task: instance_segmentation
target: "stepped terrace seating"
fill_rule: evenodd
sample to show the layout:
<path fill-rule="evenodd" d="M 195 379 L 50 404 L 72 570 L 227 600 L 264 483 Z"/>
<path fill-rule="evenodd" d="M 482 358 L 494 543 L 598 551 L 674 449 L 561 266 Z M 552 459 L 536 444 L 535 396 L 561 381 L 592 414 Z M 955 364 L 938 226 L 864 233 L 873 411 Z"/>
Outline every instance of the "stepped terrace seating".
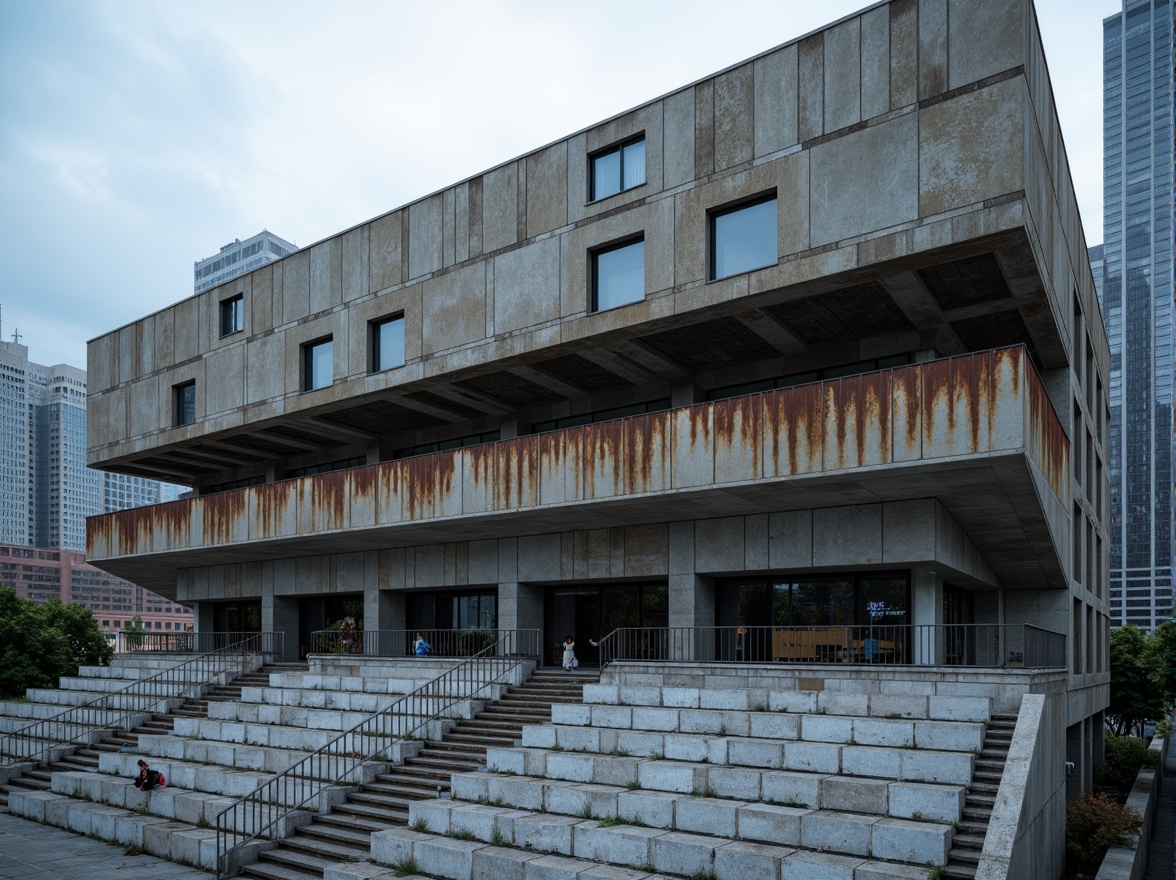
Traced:
<path fill-rule="evenodd" d="M 525 726 L 519 747 L 488 749 L 486 771 L 454 774 L 451 799 L 421 800 L 410 807 L 409 826 L 372 835 L 372 866 L 335 865 L 326 875 L 335 879 L 390 876 L 414 863 L 434 876 L 463 880 L 475 878 L 713 876 L 721 880 L 745 880 L 749 877 L 837 880 L 925 880 L 929 867 L 946 865 L 994 706 L 988 697 L 849 693 L 833 690 L 625 685 L 614 681 L 585 687 L 583 704 L 553 705 L 551 723 Z"/>
<path fill-rule="evenodd" d="M 12 793 L 9 798 L 9 812 L 140 848 L 148 852 L 215 870 L 216 862 L 215 818 L 238 799 L 321 749 L 340 758 L 339 766 L 351 766 L 341 777 L 292 780 L 280 787 L 274 803 L 235 817 L 231 830 L 252 834 L 281 814 L 274 836 L 285 837 L 314 813 L 342 802 L 354 786 L 369 783 L 421 743 L 407 741 L 394 748 L 386 760 L 356 762 L 356 757 L 373 752 L 374 738 L 340 734 L 396 701 L 400 695 L 450 668 L 452 661 L 378 663 L 385 676 L 364 668 L 339 670 L 328 657 L 325 664 L 314 657 L 308 671 L 273 671 L 266 680 L 241 685 L 239 699 L 206 702 L 200 714 L 178 714 L 169 733 L 141 733 L 133 750 L 101 753 L 96 771 L 56 772 L 51 777 L 51 791 Z M 444 711 L 452 719 L 472 717 L 482 703 L 462 700 L 447 706 L 443 696 L 413 704 L 413 712 L 395 716 L 387 729 L 390 736 L 413 729 L 434 712 Z M 140 757 L 166 776 L 167 786 L 144 793 L 133 786 Z M 454 720 L 431 723 L 428 732 L 439 736 Z M 266 848 L 270 844 L 259 840 L 251 849 Z M 300 807 L 283 816 L 282 807 Z"/>

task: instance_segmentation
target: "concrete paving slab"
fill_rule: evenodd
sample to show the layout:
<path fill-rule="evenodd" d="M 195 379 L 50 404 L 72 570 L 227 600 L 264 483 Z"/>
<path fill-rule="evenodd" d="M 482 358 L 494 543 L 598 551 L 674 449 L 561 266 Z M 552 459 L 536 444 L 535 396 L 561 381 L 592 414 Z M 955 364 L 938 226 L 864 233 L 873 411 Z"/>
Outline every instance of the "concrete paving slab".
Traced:
<path fill-rule="evenodd" d="M 5 813 L 0 813 L 0 879 L 5 880 L 35 880 L 52 877 L 56 880 L 174 880 L 209 880 L 211 874 L 149 855 L 127 855 L 123 846 L 103 843 L 56 827 L 47 826 Z"/>

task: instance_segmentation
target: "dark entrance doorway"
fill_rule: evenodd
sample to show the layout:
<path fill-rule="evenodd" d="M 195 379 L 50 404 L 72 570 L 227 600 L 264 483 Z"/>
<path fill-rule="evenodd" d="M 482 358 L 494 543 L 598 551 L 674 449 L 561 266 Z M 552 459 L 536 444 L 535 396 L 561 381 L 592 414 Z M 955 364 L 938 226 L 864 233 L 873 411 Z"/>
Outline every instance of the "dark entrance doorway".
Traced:
<path fill-rule="evenodd" d="M 304 598 L 299 601 L 299 657 L 304 658 L 311 650 L 313 632 L 329 629 L 340 624 L 346 615 L 355 618 L 357 631 L 362 632 L 364 604 L 363 594 L 336 594 Z"/>
<path fill-rule="evenodd" d="M 590 640 L 599 640 L 617 628 L 624 627 L 662 628 L 668 626 L 668 587 L 664 584 L 615 584 L 600 586 L 561 586 L 548 589 L 545 604 L 545 664 L 562 664 L 562 643 L 566 635 L 572 635 L 576 646 L 576 656 L 582 666 L 599 666 L 599 650 L 590 644 Z"/>
<path fill-rule="evenodd" d="M 261 631 L 261 605 L 260 600 L 250 601 L 217 602 L 214 607 L 213 620 L 214 632 L 249 633 L 257 633 Z"/>

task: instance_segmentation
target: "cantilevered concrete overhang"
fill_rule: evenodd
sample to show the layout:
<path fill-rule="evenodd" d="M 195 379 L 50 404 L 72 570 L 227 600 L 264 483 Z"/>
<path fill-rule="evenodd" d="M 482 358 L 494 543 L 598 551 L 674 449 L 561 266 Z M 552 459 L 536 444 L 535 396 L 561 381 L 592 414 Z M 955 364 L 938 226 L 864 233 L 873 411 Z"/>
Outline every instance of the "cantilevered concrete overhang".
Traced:
<path fill-rule="evenodd" d="M 198 566 L 648 523 L 923 498 L 939 499 L 1007 588 L 1047 588 L 1067 583 L 1057 548 L 1068 547 L 1069 443 L 1024 347 L 1018 346 L 634 417 L 119 512 L 89 519 L 88 558 L 95 565 L 169 596 L 174 594 L 177 570 Z"/>

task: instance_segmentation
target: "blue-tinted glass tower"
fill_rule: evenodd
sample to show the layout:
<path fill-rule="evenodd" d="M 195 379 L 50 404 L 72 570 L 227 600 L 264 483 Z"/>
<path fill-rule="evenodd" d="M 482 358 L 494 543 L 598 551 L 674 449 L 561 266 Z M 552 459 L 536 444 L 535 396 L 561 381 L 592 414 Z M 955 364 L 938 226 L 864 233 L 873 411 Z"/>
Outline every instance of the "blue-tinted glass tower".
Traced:
<path fill-rule="evenodd" d="M 1112 624 L 1132 623 L 1150 629 L 1173 605 L 1172 425 L 1173 347 L 1172 327 L 1173 185 L 1173 0 L 1124 0 L 1123 11 L 1104 20 L 1104 244 L 1100 298 L 1111 348 L 1110 401 L 1110 572 Z"/>

